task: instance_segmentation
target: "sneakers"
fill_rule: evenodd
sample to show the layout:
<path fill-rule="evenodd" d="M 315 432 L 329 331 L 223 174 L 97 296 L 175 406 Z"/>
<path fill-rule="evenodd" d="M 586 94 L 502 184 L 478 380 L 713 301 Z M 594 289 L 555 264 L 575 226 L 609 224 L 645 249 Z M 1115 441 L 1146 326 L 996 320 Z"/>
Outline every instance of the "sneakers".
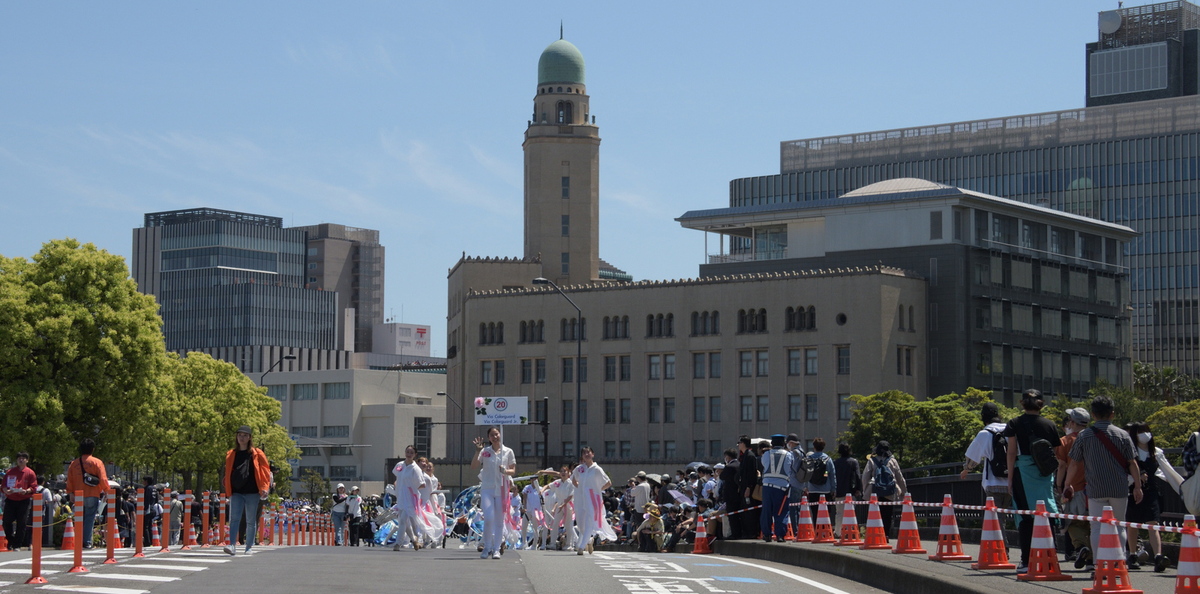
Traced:
<path fill-rule="evenodd" d="M 393 546 L 392 550 L 395 552 L 396 552 L 400 551 L 401 547 L 401 546 L 398 542 Z"/>
<path fill-rule="evenodd" d="M 482 551 L 480 554 L 480 558 L 482 559 L 486 559 L 490 557 L 491 556 L 490 552 L 486 551 Z"/>
<path fill-rule="evenodd" d="M 1077 569 L 1082 569 L 1087 565 L 1091 563 L 1092 557 L 1090 549 L 1087 547 L 1080 548 L 1074 561 L 1074 567 Z"/>
<path fill-rule="evenodd" d="M 252 549 L 248 548 L 242 553 L 245 555 L 253 555 L 257 552 Z"/>
<path fill-rule="evenodd" d="M 501 556 L 501 552 L 497 551 L 493 553 L 491 557 L 494 560 L 498 560 L 502 558 Z"/>
<path fill-rule="evenodd" d="M 1017 566 L 1016 571 L 1017 574 L 1023 574 L 1028 573 L 1028 566 L 1027 562 L 1022 562 Z"/>
<path fill-rule="evenodd" d="M 589 539 L 589 541 L 586 546 L 586 550 L 588 554 L 593 554 L 594 552 L 594 548 L 593 544 Z"/>
<path fill-rule="evenodd" d="M 584 551 L 582 549 L 578 549 L 577 551 L 577 555 L 580 556 L 584 555 Z"/>
<path fill-rule="evenodd" d="M 1129 555 L 1127 558 L 1127 570 L 1141 570 L 1141 565 L 1136 554 L 1134 555 Z"/>
<path fill-rule="evenodd" d="M 227 546 L 223 548 L 223 552 L 229 555 L 233 556 L 235 555 L 235 551 L 231 546 Z"/>
<path fill-rule="evenodd" d="M 1158 573 L 1162 573 L 1168 568 L 1169 564 L 1169 560 L 1164 554 L 1160 554 L 1155 556 L 1154 561 L 1154 572 Z"/>

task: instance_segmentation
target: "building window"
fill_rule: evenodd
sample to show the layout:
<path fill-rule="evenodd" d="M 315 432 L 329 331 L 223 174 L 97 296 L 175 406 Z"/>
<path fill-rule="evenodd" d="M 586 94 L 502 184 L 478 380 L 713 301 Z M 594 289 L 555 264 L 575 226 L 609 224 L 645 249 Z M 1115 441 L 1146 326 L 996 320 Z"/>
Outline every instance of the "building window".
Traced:
<path fill-rule="evenodd" d="M 495 366 L 494 385 L 503 385 L 505 382 L 505 362 L 502 360 L 498 360 L 494 362 Z"/>
<path fill-rule="evenodd" d="M 761 422 L 769 421 L 769 396 L 761 395 L 756 397 L 757 403 L 757 420 Z"/>
<path fill-rule="evenodd" d="M 706 414 L 707 403 L 705 397 L 693 397 L 693 418 L 694 422 L 705 422 Z"/>
<path fill-rule="evenodd" d="M 803 420 L 803 398 L 799 395 L 788 395 L 788 421 L 798 421 Z"/>
<path fill-rule="evenodd" d="M 579 402 L 578 419 L 580 425 L 587 424 L 588 420 L 588 411 L 587 400 L 582 400 L 582 398 Z"/>
<path fill-rule="evenodd" d="M 620 400 L 620 424 L 630 424 L 632 415 L 631 412 L 631 399 L 624 398 Z"/>
<path fill-rule="evenodd" d="M 574 459 L 575 456 L 574 443 L 573 441 L 562 441 L 562 455 L 566 458 L 570 459 Z"/>
<path fill-rule="evenodd" d="M 767 332 L 766 317 L 766 309 L 750 309 L 748 310 L 739 310 L 738 315 L 738 333 L 763 333 Z"/>
<path fill-rule="evenodd" d="M 611 460 L 616 458 L 617 454 L 617 448 L 616 441 L 605 441 L 604 449 L 605 455 L 606 460 Z"/>
<path fill-rule="evenodd" d="M 349 446 L 330 446 L 330 455 L 335 456 L 346 456 L 353 455 L 352 448 Z"/>
<path fill-rule="evenodd" d="M 627 355 L 621 355 L 619 360 L 620 364 L 620 381 L 631 381 L 631 356 Z"/>
<path fill-rule="evenodd" d="M 616 381 L 617 377 L 617 356 L 604 356 L 604 363 L 605 367 L 604 374 L 604 381 Z"/>
<path fill-rule="evenodd" d="M 912 361 L 913 347 L 900 346 L 896 348 L 897 366 L 897 374 L 901 375 L 912 376 Z"/>
<path fill-rule="evenodd" d="M 660 400 L 657 398 L 650 398 L 648 401 L 648 423 L 660 423 Z"/>
<path fill-rule="evenodd" d="M 741 351 L 739 354 L 739 377 L 751 377 L 753 370 L 753 351 Z"/>
<path fill-rule="evenodd" d="M 709 357 L 709 377 L 715 379 L 721 378 L 721 352 L 712 352 Z"/>
<path fill-rule="evenodd" d="M 853 403 L 850 398 L 850 394 L 838 394 L 839 408 L 839 420 L 850 420 L 852 416 L 852 411 Z"/>
<path fill-rule="evenodd" d="M 665 440 L 664 443 L 664 455 L 666 459 L 672 459 L 676 458 L 676 441 L 672 440 Z"/>
<path fill-rule="evenodd" d="M 705 311 L 703 312 L 693 312 L 691 320 L 692 328 L 690 333 L 694 336 L 703 336 L 719 334 L 719 313 L 715 311 L 711 312 Z"/>
<path fill-rule="evenodd" d="M 723 448 L 721 440 L 710 440 L 709 445 L 709 456 L 714 459 L 720 460 L 723 459 Z"/>
<path fill-rule="evenodd" d="M 288 386 L 283 384 L 279 385 L 267 385 L 267 395 L 276 400 L 281 402 L 286 400 Z"/>
<path fill-rule="evenodd" d="M 532 384 L 532 375 L 533 363 L 531 359 L 521 359 L 521 384 Z"/>
<path fill-rule="evenodd" d="M 317 426 L 294 426 L 291 431 L 292 434 L 298 437 L 311 438 L 317 438 Z"/>
<path fill-rule="evenodd" d="M 943 237 L 943 232 L 942 211 L 930 211 L 930 240 L 941 240 Z"/>
<path fill-rule="evenodd" d="M 307 400 L 316 400 L 318 392 L 318 385 L 314 383 L 310 384 L 296 384 L 292 386 L 292 401 Z"/>
<path fill-rule="evenodd" d="M 750 396 L 742 396 L 739 398 L 740 402 L 740 421 L 746 422 L 753 421 L 753 398 Z"/>
<path fill-rule="evenodd" d="M 349 437 L 349 425 L 341 425 L 339 426 L 322 426 L 322 438 L 342 438 Z"/>
<path fill-rule="evenodd" d="M 573 424 L 573 414 L 574 402 L 570 400 L 563 400 L 562 407 L 562 425 L 569 425 Z"/>
<path fill-rule="evenodd" d="M 533 454 L 533 446 L 532 442 L 522 441 L 520 447 L 520 456 L 525 457 L 531 457 Z"/>
<path fill-rule="evenodd" d="M 661 443 L 657 441 L 650 441 L 648 444 L 648 457 L 651 459 L 661 459 Z"/>
<path fill-rule="evenodd" d="M 314 473 L 323 478 L 325 474 L 325 470 L 324 466 L 300 466 L 298 469 L 298 476 L 302 477 L 307 474 Z"/>
<path fill-rule="evenodd" d="M 561 180 L 562 188 L 561 197 L 564 199 L 568 199 L 570 196 L 570 176 L 562 176 Z"/>
<path fill-rule="evenodd" d="M 756 359 L 757 363 L 756 368 L 756 375 L 762 377 L 768 376 L 769 372 L 769 364 L 768 351 L 763 350 L 756 352 Z"/>
<path fill-rule="evenodd" d="M 329 466 L 330 479 L 356 479 L 358 474 L 356 465 L 351 465 L 349 466 Z"/>
<path fill-rule="evenodd" d="M 693 379 L 704 379 L 705 375 L 705 371 L 706 353 L 693 353 Z"/>
<path fill-rule="evenodd" d="M 661 379 L 661 355 L 648 355 L 648 379 L 653 380 Z"/>
<path fill-rule="evenodd" d="M 563 383 L 573 383 L 574 367 L 574 362 L 573 358 L 565 357 L 561 359 L 561 374 Z"/>
<path fill-rule="evenodd" d="M 850 375 L 850 347 L 846 345 L 836 347 L 838 365 L 837 372 L 838 375 Z"/>
<path fill-rule="evenodd" d="M 787 351 L 788 357 L 787 374 L 790 376 L 802 375 L 802 351 L 799 349 L 790 349 Z"/>
<path fill-rule="evenodd" d="M 676 378 L 675 365 L 675 354 L 665 354 L 663 357 L 663 379 L 672 380 Z"/>
<path fill-rule="evenodd" d="M 570 261 L 570 254 L 567 252 L 561 252 L 561 274 L 564 276 L 569 275 Z"/>
<path fill-rule="evenodd" d="M 562 237 L 570 237 L 569 224 L 569 215 L 561 215 L 561 233 Z"/>
<path fill-rule="evenodd" d="M 605 424 L 615 424 L 617 419 L 617 403 L 616 399 L 605 399 Z"/>
<path fill-rule="evenodd" d="M 534 422 L 541 422 L 547 420 L 548 411 L 547 410 L 547 400 L 534 400 Z"/>
<path fill-rule="evenodd" d="M 709 418 L 710 422 L 719 423 L 721 420 L 721 396 L 714 396 L 709 398 Z"/>
<path fill-rule="evenodd" d="M 490 385 L 493 381 L 493 361 L 481 361 L 481 370 L 480 381 L 481 385 Z"/>
<path fill-rule="evenodd" d="M 582 383 L 587 383 L 587 357 L 581 357 L 578 361 L 578 381 Z"/>
<path fill-rule="evenodd" d="M 546 363 L 545 359 L 535 359 L 535 383 L 546 383 Z"/>
<path fill-rule="evenodd" d="M 700 460 L 707 457 L 707 442 L 704 440 L 693 440 L 693 457 L 698 460 Z"/>
<path fill-rule="evenodd" d="M 619 442 L 620 450 L 620 458 L 625 459 L 631 458 L 631 441 L 624 440 Z"/>
<path fill-rule="evenodd" d="M 663 400 L 663 423 L 675 423 L 675 397 L 665 397 Z"/>
<path fill-rule="evenodd" d="M 539 441 L 535 443 L 535 455 L 539 457 L 545 457 L 547 448 L 547 443 L 543 441 Z"/>
<path fill-rule="evenodd" d="M 805 395 L 806 420 L 811 421 L 819 421 L 819 414 L 818 395 Z"/>
<path fill-rule="evenodd" d="M 818 372 L 818 348 L 807 348 L 804 350 L 805 354 L 805 375 L 815 376 Z"/>

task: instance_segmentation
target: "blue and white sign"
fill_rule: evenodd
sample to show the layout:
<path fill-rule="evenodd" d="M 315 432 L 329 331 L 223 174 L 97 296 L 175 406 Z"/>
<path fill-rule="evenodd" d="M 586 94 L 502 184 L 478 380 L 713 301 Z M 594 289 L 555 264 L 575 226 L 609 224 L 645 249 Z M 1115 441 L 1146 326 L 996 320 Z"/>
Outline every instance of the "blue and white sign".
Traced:
<path fill-rule="evenodd" d="M 477 397 L 474 402 L 475 412 L 475 425 L 528 425 L 528 397 Z"/>

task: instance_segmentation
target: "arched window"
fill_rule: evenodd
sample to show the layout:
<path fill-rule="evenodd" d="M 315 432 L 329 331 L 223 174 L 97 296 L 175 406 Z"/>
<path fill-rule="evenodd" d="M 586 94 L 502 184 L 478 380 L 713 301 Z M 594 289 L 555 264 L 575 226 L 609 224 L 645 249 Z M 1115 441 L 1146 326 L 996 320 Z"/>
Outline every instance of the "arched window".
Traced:
<path fill-rule="evenodd" d="M 603 328 L 602 329 L 602 339 L 609 339 L 611 335 L 610 332 L 610 318 L 607 316 L 605 316 L 602 321 Z"/>
<path fill-rule="evenodd" d="M 560 341 L 565 341 L 569 339 L 568 330 L 568 322 L 566 318 L 560 319 Z"/>
<path fill-rule="evenodd" d="M 673 314 L 669 314 L 666 315 L 664 323 L 664 335 L 669 337 L 674 336 L 673 325 Z"/>
<path fill-rule="evenodd" d="M 488 323 L 488 337 L 487 344 L 495 344 L 496 342 L 495 327 L 495 323 Z"/>
<path fill-rule="evenodd" d="M 558 115 L 558 123 L 563 124 L 569 124 L 573 122 L 573 116 L 572 112 L 573 108 L 573 103 L 568 101 L 558 101 L 556 110 Z"/>
<path fill-rule="evenodd" d="M 479 344 L 486 344 L 487 338 L 487 328 L 486 323 L 480 323 L 479 333 Z"/>
<path fill-rule="evenodd" d="M 567 87 L 566 90 L 567 93 L 571 93 L 572 91 L 571 87 Z"/>
<path fill-rule="evenodd" d="M 711 331 L 708 333 L 715 335 L 720 333 L 719 318 L 719 314 L 717 311 L 713 311 L 710 316 L 711 326 Z"/>
<path fill-rule="evenodd" d="M 785 326 L 784 331 L 788 332 L 796 329 L 794 323 L 794 308 L 788 307 L 785 311 Z"/>
<path fill-rule="evenodd" d="M 655 336 L 660 337 L 664 335 L 664 317 L 662 314 L 658 314 L 655 318 L 654 333 Z"/>
<path fill-rule="evenodd" d="M 629 337 L 629 316 L 623 316 L 622 319 L 622 329 L 621 327 L 620 337 L 628 339 Z"/>
<path fill-rule="evenodd" d="M 527 342 L 528 325 L 526 321 L 521 321 L 519 328 L 519 343 L 523 343 Z"/>
<path fill-rule="evenodd" d="M 756 324 L 758 332 L 767 332 L 766 315 L 766 309 L 761 309 L 758 311 Z"/>
<path fill-rule="evenodd" d="M 905 324 L 904 320 L 905 308 L 901 303 L 898 308 L 898 329 L 901 331 L 905 330 Z"/>
<path fill-rule="evenodd" d="M 544 321 L 538 319 L 536 326 L 536 342 L 540 343 L 544 341 Z"/>
<path fill-rule="evenodd" d="M 910 305 L 908 308 L 908 326 L 909 330 L 914 332 L 916 331 L 915 327 L 914 308 Z"/>
<path fill-rule="evenodd" d="M 499 322 L 496 327 L 496 344 L 504 344 L 504 326 L 503 322 Z"/>
<path fill-rule="evenodd" d="M 747 331 L 746 316 L 745 310 L 738 310 L 738 320 L 737 333 L 743 333 Z"/>
<path fill-rule="evenodd" d="M 571 319 L 569 326 L 569 332 L 571 340 L 577 340 L 579 337 L 578 331 L 579 333 L 578 320 L 576 319 Z"/>
<path fill-rule="evenodd" d="M 563 88 L 561 87 L 557 87 L 557 91 L 558 93 L 562 93 L 563 92 Z"/>
<path fill-rule="evenodd" d="M 700 314 L 697 312 L 692 312 L 691 317 L 691 335 L 695 336 L 703 334 L 703 328 L 700 324 Z"/>
<path fill-rule="evenodd" d="M 809 330 L 816 330 L 816 319 L 815 306 L 810 306 L 808 309 L 808 316 L 806 327 Z"/>
<path fill-rule="evenodd" d="M 653 314 L 647 315 L 646 328 L 646 336 L 651 338 L 654 334 L 654 318 Z"/>
<path fill-rule="evenodd" d="M 579 340 L 587 340 L 586 331 L 586 318 L 582 318 L 579 322 L 579 326 L 578 330 L 579 332 Z"/>

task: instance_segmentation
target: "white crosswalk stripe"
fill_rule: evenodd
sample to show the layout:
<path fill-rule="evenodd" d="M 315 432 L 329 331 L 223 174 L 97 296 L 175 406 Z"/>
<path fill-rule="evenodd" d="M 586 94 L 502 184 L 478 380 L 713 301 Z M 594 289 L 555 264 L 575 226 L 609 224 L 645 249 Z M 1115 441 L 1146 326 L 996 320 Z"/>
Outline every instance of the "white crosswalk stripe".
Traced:
<path fill-rule="evenodd" d="M 39 590 L 61 591 L 70 592 L 79 592 L 87 594 L 148 594 L 148 590 L 106 587 L 96 587 L 84 585 L 58 585 L 51 584 L 38 587 Z"/>
<path fill-rule="evenodd" d="M 171 565 L 158 562 L 168 560 L 164 559 L 156 559 L 154 563 L 132 563 L 123 566 L 132 569 L 150 569 L 193 572 L 207 570 L 209 566 L 197 565 L 189 565 L 185 564 L 179 565 Z"/>
<path fill-rule="evenodd" d="M 168 582 L 177 581 L 181 578 L 175 577 L 147 575 L 142 574 L 122 573 L 103 573 L 97 572 L 85 574 L 86 577 L 93 578 L 134 581 L 163 582 Z"/>

